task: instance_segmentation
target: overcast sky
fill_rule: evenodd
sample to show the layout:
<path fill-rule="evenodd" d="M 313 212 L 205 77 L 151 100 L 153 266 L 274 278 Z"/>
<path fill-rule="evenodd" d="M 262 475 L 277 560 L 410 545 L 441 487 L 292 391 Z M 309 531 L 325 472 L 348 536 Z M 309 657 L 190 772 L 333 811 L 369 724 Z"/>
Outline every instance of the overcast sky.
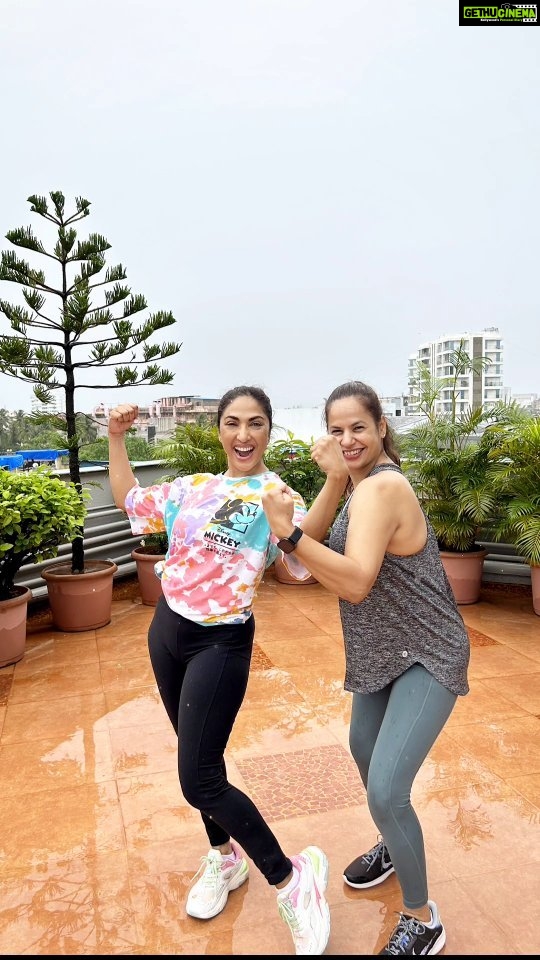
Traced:
<path fill-rule="evenodd" d="M 456 0 L 189 0 L 0 0 L 1 168 L 0 237 L 10 228 L 31 224 L 41 232 L 41 218 L 30 213 L 27 196 L 56 189 L 91 200 L 91 214 L 81 225 L 81 234 L 103 232 L 112 245 L 108 262 L 124 264 L 131 288 L 146 295 L 151 309 L 171 310 L 179 322 L 159 339 L 182 341 L 182 351 L 166 364 L 176 372 L 173 387 L 80 391 L 77 408 L 132 399 L 141 403 L 172 393 L 216 396 L 237 383 L 257 383 L 267 389 L 275 407 L 318 405 L 336 384 L 351 378 L 364 379 L 385 396 L 406 390 L 407 358 L 423 340 L 498 325 L 505 347 L 504 384 L 515 392 L 540 391 L 539 241 L 540 223 L 540 28 L 459 27 Z M 30 408 L 31 387 L 0 376 L 0 406 Z M 1 283 L 0 297 L 13 298 L 13 285 Z M 10 329 L 1 314 L 0 332 Z"/>

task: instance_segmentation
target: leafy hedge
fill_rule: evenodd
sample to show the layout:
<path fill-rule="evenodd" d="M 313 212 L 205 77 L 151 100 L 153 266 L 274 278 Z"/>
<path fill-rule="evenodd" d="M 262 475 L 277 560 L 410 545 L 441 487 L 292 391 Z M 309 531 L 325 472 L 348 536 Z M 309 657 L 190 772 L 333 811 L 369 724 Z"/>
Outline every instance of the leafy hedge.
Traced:
<path fill-rule="evenodd" d="M 63 481 L 44 468 L 28 472 L 8 472 L 0 469 L 0 601 L 14 595 L 14 580 L 22 565 L 41 562 L 56 557 L 61 544 L 72 542 L 75 537 L 80 536 L 86 514 L 86 494 L 79 492 L 73 483 Z"/>

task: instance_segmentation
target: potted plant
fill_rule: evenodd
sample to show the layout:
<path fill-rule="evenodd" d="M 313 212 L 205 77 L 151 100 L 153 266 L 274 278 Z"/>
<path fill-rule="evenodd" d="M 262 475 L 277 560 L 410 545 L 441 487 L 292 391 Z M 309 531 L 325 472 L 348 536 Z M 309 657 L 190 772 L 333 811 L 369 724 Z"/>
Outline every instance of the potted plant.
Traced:
<path fill-rule="evenodd" d="M 30 472 L 8 472 L 0 469 L 0 667 L 17 662 L 25 655 L 27 606 L 32 594 L 27 587 L 14 583 L 21 566 L 32 563 L 39 563 L 57 556 L 59 545 L 71 542 L 84 522 L 86 508 L 85 503 L 75 485 L 52 475 L 44 467 Z"/>
<path fill-rule="evenodd" d="M 160 366 L 160 361 L 179 352 L 179 343 L 150 344 L 153 335 L 176 322 L 171 312 L 158 311 L 135 323 L 133 318 L 148 307 L 144 296 L 131 293 L 122 264 L 107 268 L 103 274 L 110 243 L 97 232 L 78 240 L 75 224 L 89 215 L 90 201 L 76 196 L 71 214 L 66 213 L 64 194 L 53 190 L 48 197 L 33 195 L 28 198 L 31 212 L 37 214 L 56 235 L 56 242 L 48 249 L 29 226 L 11 230 L 5 235 L 11 244 L 28 252 L 39 262 L 41 257 L 56 275 L 51 277 L 9 249 L 0 254 L 0 280 L 20 286 L 25 306 L 0 299 L 0 310 L 10 323 L 12 334 L 0 336 L 0 372 L 33 384 L 35 397 L 44 404 L 51 403 L 56 390 L 63 395 L 65 414 L 45 413 L 35 419 L 55 426 L 69 455 L 69 477 L 82 498 L 80 463 L 81 436 L 77 426 L 76 389 L 118 389 L 127 386 L 169 384 L 174 374 Z M 113 561 L 85 560 L 82 524 L 72 542 L 71 561 L 52 566 L 44 571 L 54 625 L 63 630 L 82 631 L 102 626 L 111 620 L 112 578 L 118 567 Z M 89 602 L 82 602 L 88 589 Z"/>
<path fill-rule="evenodd" d="M 494 540 L 512 542 L 519 553 L 531 567 L 531 581 L 534 612 L 540 616 L 540 418 L 532 417 L 522 423 L 512 425 L 500 432 L 493 456 L 496 463 L 496 471 L 494 477 L 494 493 L 502 504 L 500 518 L 492 529 Z"/>
<path fill-rule="evenodd" d="M 145 536 L 131 553 L 131 557 L 136 562 L 138 581 L 141 594 L 142 604 L 155 606 L 162 594 L 160 578 L 157 573 L 156 565 L 164 561 L 168 547 L 168 535 L 164 532 L 157 532 Z"/>
<path fill-rule="evenodd" d="M 501 505 L 494 488 L 496 466 L 492 454 L 499 432 L 505 425 L 524 420 L 524 411 L 515 404 L 501 402 L 492 407 L 480 403 L 474 408 L 458 409 L 459 378 L 470 371 L 480 373 L 489 362 L 485 357 L 471 358 L 461 345 L 451 356 L 452 375 L 446 378 L 433 378 L 426 367 L 420 363 L 417 376 L 418 401 L 426 420 L 398 437 L 403 468 L 436 534 L 443 564 L 458 604 L 476 603 L 480 595 L 484 560 L 487 552 L 478 542 L 482 528 L 496 520 Z M 444 389 L 451 409 L 445 414 L 435 413 L 435 401 Z"/>

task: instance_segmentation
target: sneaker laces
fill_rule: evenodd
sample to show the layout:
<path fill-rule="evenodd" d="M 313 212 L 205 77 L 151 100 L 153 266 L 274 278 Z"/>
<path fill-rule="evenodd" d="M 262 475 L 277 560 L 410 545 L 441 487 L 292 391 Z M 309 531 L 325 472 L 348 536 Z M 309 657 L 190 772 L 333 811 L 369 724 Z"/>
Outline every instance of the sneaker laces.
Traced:
<path fill-rule="evenodd" d="M 216 889 L 218 885 L 221 872 L 221 864 L 216 857 L 202 856 L 200 866 L 196 873 L 192 878 L 191 884 L 199 878 L 199 882 L 206 887 Z"/>
<path fill-rule="evenodd" d="M 278 901 L 278 911 L 281 918 L 287 923 L 293 934 L 293 936 L 300 933 L 300 923 L 296 911 L 295 911 L 289 898 Z"/>
<path fill-rule="evenodd" d="M 392 934 L 386 948 L 389 953 L 395 955 L 403 955 L 403 948 L 409 946 L 409 940 L 411 935 L 417 935 L 423 933 L 426 928 L 424 923 L 416 918 L 401 913 L 398 924 Z"/>
<path fill-rule="evenodd" d="M 362 860 L 369 866 L 373 863 L 382 852 L 382 848 L 384 848 L 384 841 L 381 839 L 378 843 L 362 856 Z"/>

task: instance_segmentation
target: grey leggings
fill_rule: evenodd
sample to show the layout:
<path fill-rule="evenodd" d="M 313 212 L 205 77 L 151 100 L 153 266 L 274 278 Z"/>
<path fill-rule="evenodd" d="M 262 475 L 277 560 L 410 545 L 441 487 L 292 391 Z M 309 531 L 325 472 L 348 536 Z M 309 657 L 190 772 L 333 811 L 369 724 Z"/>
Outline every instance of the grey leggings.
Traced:
<path fill-rule="evenodd" d="M 353 694 L 349 740 L 351 752 L 358 766 L 361 778 L 366 790 L 369 810 L 388 849 L 402 892 L 404 907 L 413 910 L 425 906 L 428 896 L 425 856 L 422 830 L 410 800 L 411 789 L 416 774 L 451 713 L 457 697 L 441 684 L 421 665 L 416 664 L 382 690 L 371 694 Z"/>

